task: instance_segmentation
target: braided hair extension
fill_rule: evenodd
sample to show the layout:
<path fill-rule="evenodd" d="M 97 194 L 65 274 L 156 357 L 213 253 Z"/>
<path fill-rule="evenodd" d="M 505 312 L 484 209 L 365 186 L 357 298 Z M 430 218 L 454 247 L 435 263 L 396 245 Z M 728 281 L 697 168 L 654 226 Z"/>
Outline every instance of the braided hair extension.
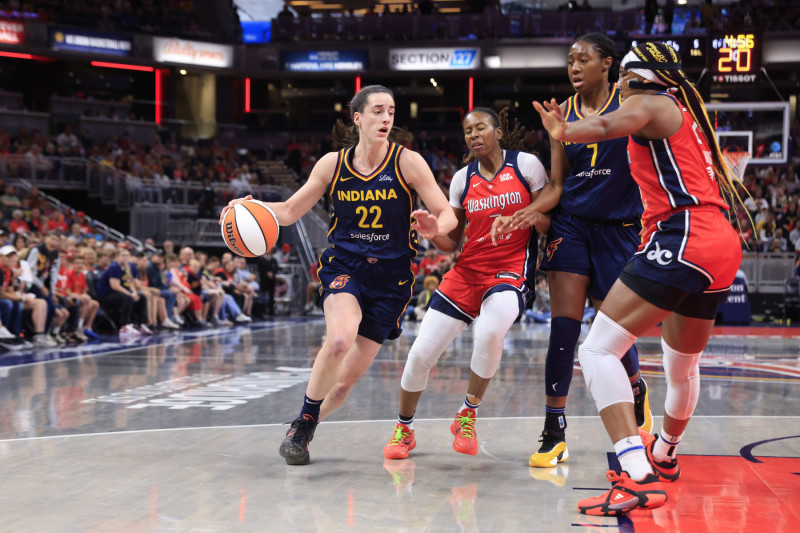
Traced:
<path fill-rule="evenodd" d="M 701 96 L 696 87 L 687 77 L 681 66 L 680 56 L 671 46 L 660 42 L 646 42 L 638 45 L 631 50 L 644 64 L 639 67 L 651 70 L 662 83 L 666 84 L 665 88 L 673 88 L 677 89 L 676 97 L 689 111 L 711 150 L 713 167 L 721 195 L 731 208 L 738 224 L 738 216 L 739 207 L 743 205 L 741 198 L 736 189 L 737 180 L 723 157 Z M 640 66 L 636 63 L 630 66 Z"/>
<path fill-rule="evenodd" d="M 595 50 L 599 55 L 603 59 L 608 57 L 612 57 L 612 65 L 609 70 L 608 75 L 608 79 L 610 83 L 615 83 L 619 77 L 620 57 L 616 49 L 615 43 L 608 35 L 601 33 L 587 33 L 575 39 L 574 44 L 580 42 L 586 42 L 592 44 Z"/>
<path fill-rule="evenodd" d="M 331 133 L 333 146 L 339 149 L 351 146 L 355 146 L 359 141 L 359 133 L 358 128 L 354 123 L 347 125 L 339 118 L 334 125 Z M 384 86 L 378 85 L 371 85 L 363 88 L 352 98 L 348 105 L 352 120 L 356 112 L 363 113 L 368 97 L 373 94 L 380 93 L 385 93 L 394 98 L 392 91 Z M 390 142 L 395 142 L 397 128 L 393 128 L 388 137 Z"/>
<path fill-rule="evenodd" d="M 525 147 L 525 128 L 515 117 L 513 129 L 509 125 L 510 122 L 509 118 L 508 107 L 503 108 L 499 114 L 490 108 L 484 107 L 475 107 L 466 116 L 470 115 L 477 112 L 484 113 L 490 116 L 494 128 L 498 128 L 504 133 L 498 144 L 503 149 L 510 150 L 523 151 Z M 464 158 L 464 163 L 470 163 L 476 159 L 471 150 Z"/>

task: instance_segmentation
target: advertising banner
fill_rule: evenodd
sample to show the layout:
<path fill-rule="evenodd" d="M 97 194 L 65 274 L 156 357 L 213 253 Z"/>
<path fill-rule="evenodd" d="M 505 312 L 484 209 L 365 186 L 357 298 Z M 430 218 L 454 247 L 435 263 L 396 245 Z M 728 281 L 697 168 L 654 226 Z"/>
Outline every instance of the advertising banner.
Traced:
<path fill-rule="evenodd" d="M 280 51 L 281 69 L 289 71 L 314 72 L 334 71 L 334 72 L 367 70 L 368 66 L 368 50 L 329 50 L 325 51 Z"/>
<path fill-rule="evenodd" d="M 73 51 L 122 56 L 131 56 L 133 49 L 133 39 L 124 35 L 90 31 L 67 29 L 52 26 L 49 30 L 49 42 L 52 49 L 63 51 Z"/>
<path fill-rule="evenodd" d="M 153 47 L 154 59 L 159 62 L 222 68 L 228 68 L 233 66 L 233 55 L 234 51 L 232 46 L 213 43 L 202 42 L 171 38 L 153 37 Z"/>
<path fill-rule="evenodd" d="M 389 66 L 390 70 L 409 71 L 454 70 L 466 70 L 480 68 L 480 48 L 405 48 L 403 49 L 389 49 Z"/>
<path fill-rule="evenodd" d="M 26 31 L 24 22 L 7 20 L 0 19 L 0 43 L 5 44 L 18 45 L 25 44 Z"/>

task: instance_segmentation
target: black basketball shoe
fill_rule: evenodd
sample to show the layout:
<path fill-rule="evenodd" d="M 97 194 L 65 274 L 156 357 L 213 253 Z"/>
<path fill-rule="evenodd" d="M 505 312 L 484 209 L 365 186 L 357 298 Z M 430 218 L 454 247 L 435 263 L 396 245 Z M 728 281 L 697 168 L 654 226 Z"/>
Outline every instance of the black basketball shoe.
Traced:
<path fill-rule="evenodd" d="M 304 465 L 310 463 L 310 457 L 308 449 L 308 444 L 312 440 L 317 424 L 308 414 L 303 417 L 299 417 L 291 423 L 291 427 L 287 432 L 286 436 L 281 445 L 279 451 L 280 455 L 285 458 L 287 465 Z"/>

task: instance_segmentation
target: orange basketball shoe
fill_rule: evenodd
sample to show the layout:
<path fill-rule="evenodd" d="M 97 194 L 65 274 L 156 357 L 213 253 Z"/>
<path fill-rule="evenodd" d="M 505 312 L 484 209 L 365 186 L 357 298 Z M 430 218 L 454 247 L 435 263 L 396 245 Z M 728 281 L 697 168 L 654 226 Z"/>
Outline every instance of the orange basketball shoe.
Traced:
<path fill-rule="evenodd" d="M 666 481 L 671 482 L 677 481 L 680 476 L 680 468 L 677 459 L 662 461 L 656 460 L 653 454 L 654 447 L 657 437 L 639 429 L 639 434 L 642 440 L 648 460 L 656 474 L 660 478 Z"/>
<path fill-rule="evenodd" d="M 398 422 L 394 429 L 394 433 L 391 439 L 384 447 L 384 454 L 386 459 L 403 459 L 408 458 L 409 452 L 416 447 L 416 443 L 414 435 L 414 430 L 411 430 L 406 426 Z"/>
<path fill-rule="evenodd" d="M 667 495 L 659 478 L 654 474 L 649 474 L 640 480 L 632 480 L 625 471 L 618 474 L 613 471 L 607 471 L 607 478 L 612 484 L 612 488 L 602 495 L 581 500 L 578 504 L 578 511 L 583 514 L 598 516 L 620 516 L 636 508 L 650 509 L 662 506 L 667 500 Z"/>
<path fill-rule="evenodd" d="M 475 426 L 476 422 L 476 412 L 474 409 L 466 408 L 460 411 L 456 416 L 454 421 L 451 425 L 451 432 L 455 437 L 453 444 L 453 448 L 457 452 L 470 455 L 477 455 L 478 451 L 478 444 Z"/>

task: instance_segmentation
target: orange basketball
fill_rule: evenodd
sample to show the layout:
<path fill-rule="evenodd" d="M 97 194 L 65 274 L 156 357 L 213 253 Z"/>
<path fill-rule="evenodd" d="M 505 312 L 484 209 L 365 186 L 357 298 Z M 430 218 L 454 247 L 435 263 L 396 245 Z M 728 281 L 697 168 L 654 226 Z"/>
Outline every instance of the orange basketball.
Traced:
<path fill-rule="evenodd" d="M 233 208 L 228 210 L 223 221 L 221 230 L 223 239 L 230 250 L 238 255 L 251 258 L 263 255 L 276 244 L 279 234 L 279 224 L 275 214 L 265 203 L 255 200 L 247 200 L 236 204 Z"/>

